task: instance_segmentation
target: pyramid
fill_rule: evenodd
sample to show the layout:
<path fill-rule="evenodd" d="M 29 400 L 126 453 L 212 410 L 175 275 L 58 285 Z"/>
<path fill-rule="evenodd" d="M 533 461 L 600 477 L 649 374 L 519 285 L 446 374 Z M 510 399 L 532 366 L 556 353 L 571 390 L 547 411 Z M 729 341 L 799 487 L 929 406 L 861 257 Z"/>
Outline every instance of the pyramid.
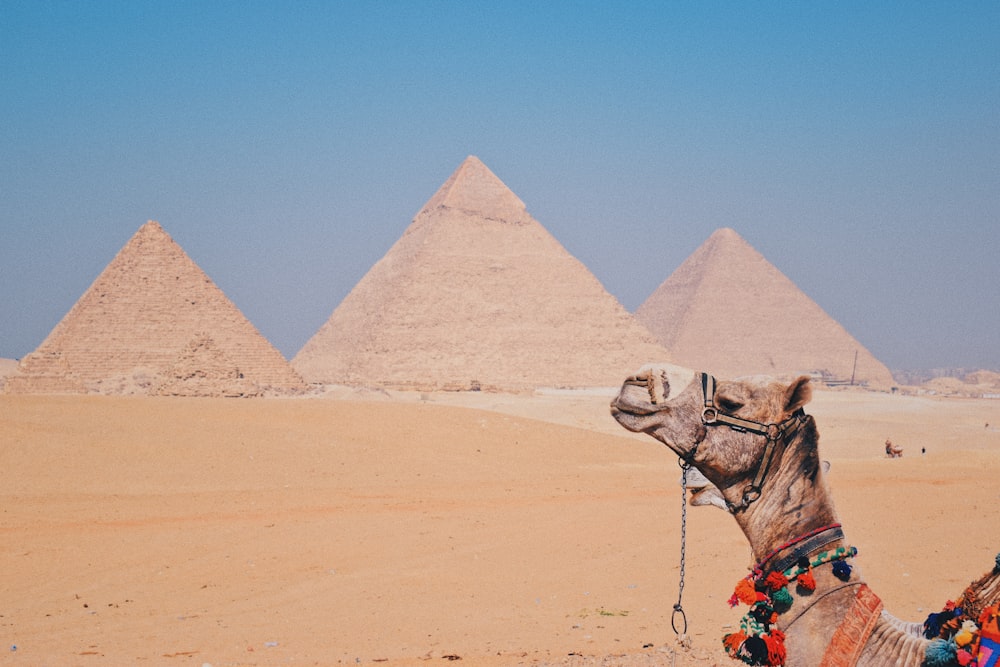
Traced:
<path fill-rule="evenodd" d="M 632 370 L 651 360 L 668 359 L 667 353 L 579 261 L 529 215 L 522 201 L 476 157 L 469 156 L 418 213 L 391 249 L 375 264 L 292 360 L 293 367 L 310 383 L 364 385 L 401 389 L 527 391 L 542 387 L 614 387 Z"/>
<path fill-rule="evenodd" d="M 819 306 L 731 228 L 716 230 L 637 310 L 635 315 L 672 353 L 676 363 L 725 377 L 763 374 L 781 377 L 804 373 L 818 373 L 832 382 L 853 380 L 875 387 L 889 387 L 893 382 L 890 371 Z"/>
<path fill-rule="evenodd" d="M 3 390 L 9 393 L 65 393 L 146 394 L 200 396 L 250 396 L 268 393 L 295 393 L 305 389 L 304 383 L 284 358 L 154 220 L 141 227 L 34 352 L 22 359 L 17 374 L 9 378 Z"/>

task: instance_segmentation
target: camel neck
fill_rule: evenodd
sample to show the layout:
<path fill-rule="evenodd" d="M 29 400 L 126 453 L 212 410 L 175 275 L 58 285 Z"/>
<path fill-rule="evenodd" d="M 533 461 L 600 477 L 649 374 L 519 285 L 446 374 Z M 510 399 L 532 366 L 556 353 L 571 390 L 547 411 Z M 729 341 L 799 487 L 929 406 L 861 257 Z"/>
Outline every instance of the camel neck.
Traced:
<path fill-rule="evenodd" d="M 776 472 L 767 482 L 760 499 L 745 511 L 737 513 L 735 517 L 750 543 L 755 561 L 759 563 L 775 551 L 805 535 L 809 535 L 833 524 L 839 525 L 832 499 L 829 495 L 817 449 L 818 435 L 811 420 L 777 451 Z"/>

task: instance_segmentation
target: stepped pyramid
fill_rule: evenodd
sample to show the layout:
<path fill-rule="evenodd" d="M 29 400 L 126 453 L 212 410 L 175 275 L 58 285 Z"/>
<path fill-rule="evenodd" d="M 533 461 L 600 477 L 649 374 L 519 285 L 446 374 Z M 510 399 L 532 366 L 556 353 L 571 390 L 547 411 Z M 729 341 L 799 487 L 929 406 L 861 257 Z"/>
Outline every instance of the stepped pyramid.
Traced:
<path fill-rule="evenodd" d="M 308 382 L 425 390 L 472 390 L 530 391 L 537 387 L 616 387 L 626 375 L 650 360 L 668 359 L 668 354 L 580 262 L 568 253 L 527 211 L 522 201 L 476 157 L 469 156 L 420 211 L 390 250 L 374 265 L 291 362 Z"/>
<path fill-rule="evenodd" d="M 853 374 L 857 383 L 865 382 L 874 387 L 889 387 L 893 382 L 890 371 L 791 281 L 732 229 L 725 228 L 716 231 L 636 310 L 636 316 L 672 353 L 676 363 L 724 377 L 763 374 L 781 377 L 818 371 L 828 378 L 850 380 Z"/>
<path fill-rule="evenodd" d="M 306 386 L 284 358 L 154 220 L 140 228 L 36 350 L 21 361 L 17 374 L 9 378 L 4 388 L 7 393 L 85 392 L 89 393 L 206 396 L 249 396 L 270 393 L 296 393 Z"/>

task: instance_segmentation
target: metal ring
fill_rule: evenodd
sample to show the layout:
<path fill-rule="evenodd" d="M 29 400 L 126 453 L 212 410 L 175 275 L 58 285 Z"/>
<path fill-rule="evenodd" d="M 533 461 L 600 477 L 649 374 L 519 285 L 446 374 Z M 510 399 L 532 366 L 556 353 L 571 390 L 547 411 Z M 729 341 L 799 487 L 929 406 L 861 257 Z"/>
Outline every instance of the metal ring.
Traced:
<path fill-rule="evenodd" d="M 709 425 L 713 424 L 717 421 L 719 414 L 717 408 L 713 407 L 707 407 L 703 409 L 702 418 L 703 424 Z"/>
<path fill-rule="evenodd" d="M 686 615 L 680 604 L 676 604 L 673 608 L 673 612 L 671 618 L 671 626 L 676 635 L 686 635 L 688 627 Z M 683 630 L 679 632 L 676 623 L 676 615 L 679 613 L 683 622 Z"/>

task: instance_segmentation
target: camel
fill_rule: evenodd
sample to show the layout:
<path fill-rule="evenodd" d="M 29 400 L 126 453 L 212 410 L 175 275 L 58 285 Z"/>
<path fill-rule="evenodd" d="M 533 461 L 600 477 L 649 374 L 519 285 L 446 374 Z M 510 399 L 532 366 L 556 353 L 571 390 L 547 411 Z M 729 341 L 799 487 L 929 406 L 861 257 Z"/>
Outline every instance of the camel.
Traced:
<path fill-rule="evenodd" d="M 887 457 L 892 458 L 901 458 L 903 454 L 903 449 L 893 444 L 890 439 L 887 438 L 885 442 L 885 452 Z"/>
<path fill-rule="evenodd" d="M 705 480 L 696 482 L 699 503 L 720 506 L 730 512 L 749 541 L 756 566 L 737 586 L 731 603 L 751 606 L 739 629 L 723 638 L 728 654 L 748 664 L 814 667 L 818 665 L 927 665 L 935 667 L 970 664 L 980 651 L 978 667 L 994 666 L 987 652 L 994 647 L 1000 657 L 1000 630 L 997 626 L 1000 592 L 1000 554 L 995 567 L 924 624 L 902 622 L 886 612 L 851 557 L 857 552 L 848 542 L 829 493 L 819 455 L 817 422 L 803 411 L 813 392 L 805 375 L 787 385 L 764 377 L 717 382 L 711 375 L 665 364 L 648 366 L 626 380 L 611 405 L 612 416 L 628 431 L 646 433 L 666 445 Z"/>

